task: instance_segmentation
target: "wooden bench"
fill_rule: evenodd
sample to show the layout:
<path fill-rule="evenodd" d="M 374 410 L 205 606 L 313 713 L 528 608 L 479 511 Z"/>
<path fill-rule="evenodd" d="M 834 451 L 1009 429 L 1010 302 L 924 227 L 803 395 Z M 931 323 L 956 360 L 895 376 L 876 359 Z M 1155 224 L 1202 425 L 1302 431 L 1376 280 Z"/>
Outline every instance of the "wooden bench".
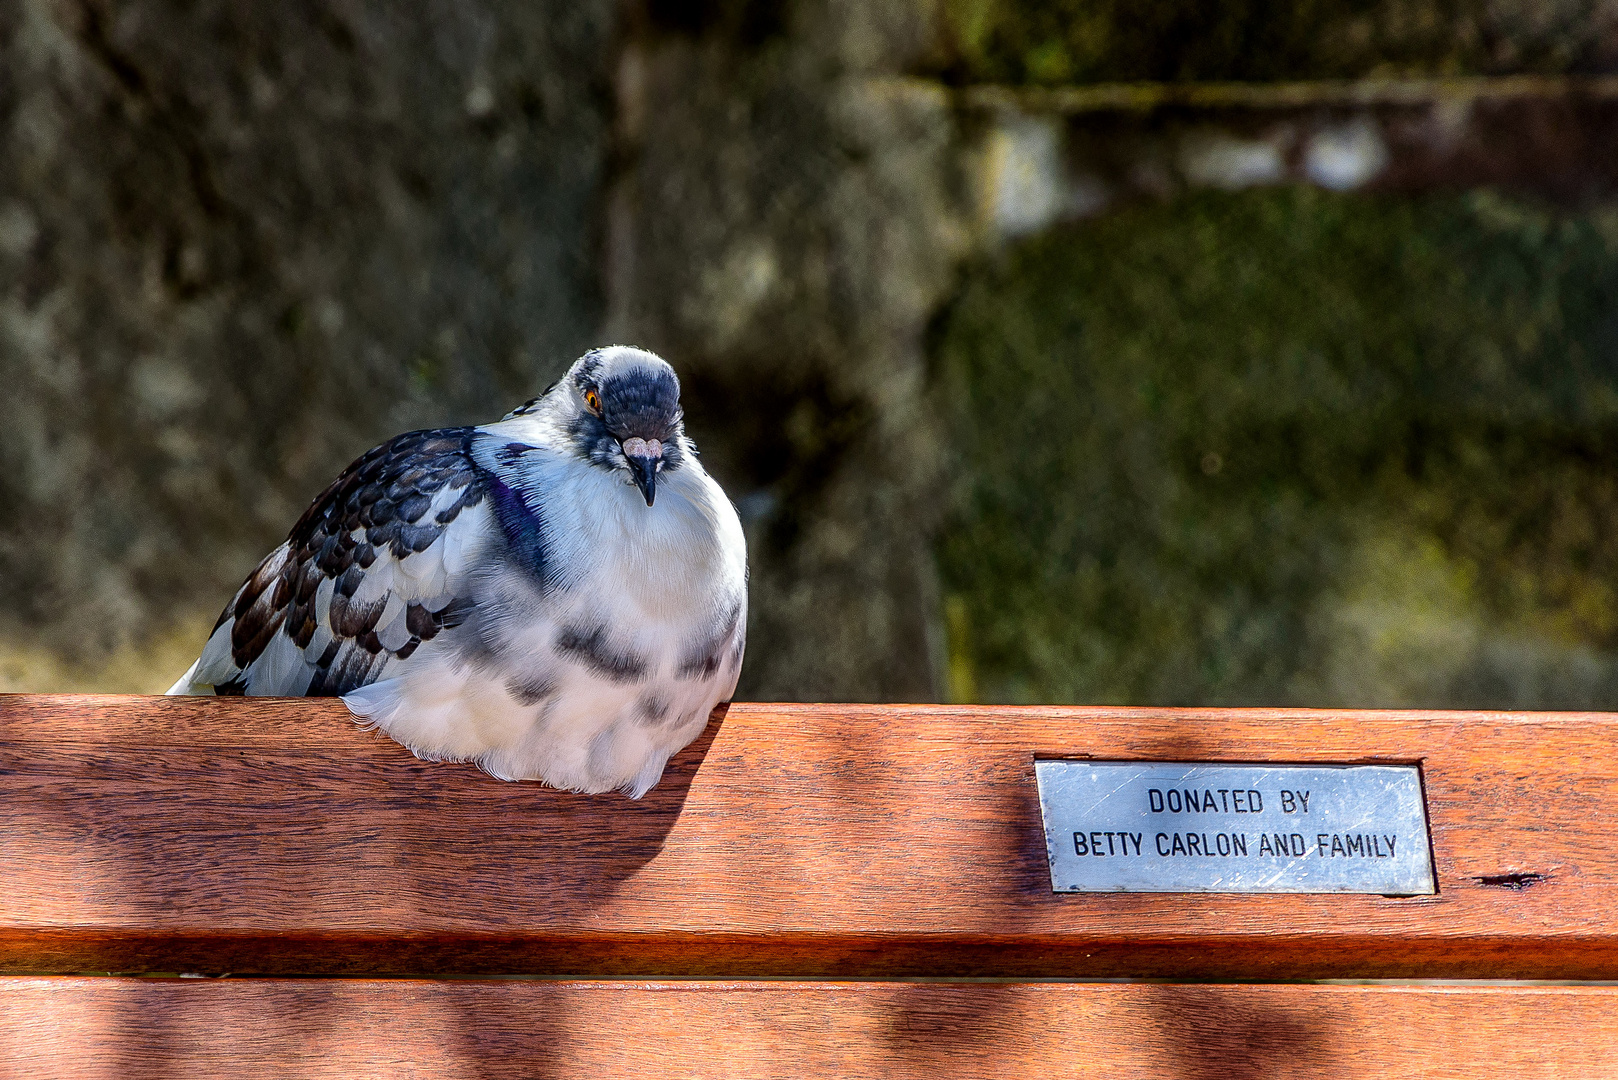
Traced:
<path fill-rule="evenodd" d="M 739 704 L 673 763 L 662 784 L 639 803 L 494 781 L 465 766 L 421 763 L 329 701 L 0 696 L 0 1042 L 0 1058 L 16 1075 L 835 1076 L 1375 1076 L 1618 1075 L 1618 988 L 1595 985 L 1301 985 L 1288 980 L 1618 980 L 1618 718 L 1609 715 Z M 1032 765 L 1042 756 L 1252 762 L 1420 762 L 1439 886 L 1436 896 L 1052 894 Z"/>

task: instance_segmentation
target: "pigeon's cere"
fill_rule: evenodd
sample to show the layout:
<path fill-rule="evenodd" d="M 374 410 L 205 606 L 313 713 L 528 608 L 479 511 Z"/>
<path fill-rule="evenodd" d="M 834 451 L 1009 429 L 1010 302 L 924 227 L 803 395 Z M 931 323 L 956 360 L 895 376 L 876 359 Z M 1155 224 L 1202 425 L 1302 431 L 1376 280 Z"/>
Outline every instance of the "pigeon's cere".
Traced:
<path fill-rule="evenodd" d="M 625 454 L 632 458 L 647 458 L 655 460 L 660 459 L 662 452 L 662 444 L 656 439 L 644 440 L 634 436 L 622 442 L 622 448 Z"/>
<path fill-rule="evenodd" d="M 170 694 L 340 695 L 356 717 L 383 730 L 424 758 L 472 761 L 496 776 L 591 792 L 619 789 L 638 797 L 656 783 L 669 756 L 700 734 L 712 710 L 734 693 L 745 644 L 747 559 L 734 507 L 701 466 L 683 429 L 678 380 L 666 362 L 643 350 L 615 346 L 586 353 L 554 387 L 492 425 L 403 434 L 362 456 L 316 499 L 285 541 L 255 569 L 222 614 L 204 650 Z"/>

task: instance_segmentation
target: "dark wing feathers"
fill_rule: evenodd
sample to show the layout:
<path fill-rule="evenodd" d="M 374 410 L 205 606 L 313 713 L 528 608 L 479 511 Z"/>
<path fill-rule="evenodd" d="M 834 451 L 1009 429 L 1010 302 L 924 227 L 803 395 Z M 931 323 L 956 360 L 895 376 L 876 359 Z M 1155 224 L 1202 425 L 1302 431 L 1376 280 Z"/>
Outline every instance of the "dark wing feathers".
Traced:
<path fill-rule="evenodd" d="M 314 667 L 305 694 L 340 695 L 374 680 L 389 658 L 406 658 L 423 642 L 465 618 L 465 610 L 454 600 L 432 612 L 420 602 L 410 602 L 404 613 L 410 638 L 396 650 L 387 649 L 380 639 L 378 622 L 388 606 L 389 594 L 356 601 L 367 572 L 382 558 L 399 561 L 430 548 L 466 508 L 483 500 L 489 492 L 489 475 L 472 460 L 473 427 L 409 432 L 365 453 L 317 497 L 293 528 L 285 544 L 260 563 L 215 625 L 234 619 L 229 635 L 231 678 L 214 684 L 216 694 L 246 693 L 254 681 L 253 665 L 264 660 L 278 632 L 283 632 L 300 651 L 310 649 L 323 627 L 331 638 L 318 655 L 301 654 Z M 329 609 L 321 613 L 320 588 L 331 581 Z M 446 506 L 445 487 L 458 494 Z"/>

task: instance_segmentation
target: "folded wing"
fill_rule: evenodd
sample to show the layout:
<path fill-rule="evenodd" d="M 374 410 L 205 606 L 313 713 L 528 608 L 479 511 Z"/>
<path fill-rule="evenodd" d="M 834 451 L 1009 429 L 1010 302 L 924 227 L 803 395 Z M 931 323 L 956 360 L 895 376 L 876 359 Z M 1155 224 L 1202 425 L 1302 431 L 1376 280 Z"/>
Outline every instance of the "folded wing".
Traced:
<path fill-rule="evenodd" d="M 467 564 L 490 530 L 489 476 L 470 456 L 473 427 L 405 433 L 370 451 L 353 464 L 310 506 L 285 542 L 262 561 L 225 609 L 199 659 L 168 693 L 291 696 L 341 695 L 393 673 L 435 635 L 465 618 L 467 604 L 462 595 Z"/>

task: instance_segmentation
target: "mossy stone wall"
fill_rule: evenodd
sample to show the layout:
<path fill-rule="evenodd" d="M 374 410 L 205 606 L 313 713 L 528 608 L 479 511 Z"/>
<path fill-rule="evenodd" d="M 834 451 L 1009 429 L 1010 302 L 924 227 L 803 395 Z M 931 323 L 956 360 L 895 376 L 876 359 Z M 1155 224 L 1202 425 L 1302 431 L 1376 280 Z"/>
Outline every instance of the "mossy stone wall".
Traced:
<path fill-rule="evenodd" d="M 1407 200 L 1297 189 L 1198 195 L 1047 233 L 976 265 L 934 339 L 941 398 L 952 421 L 959 510 L 940 541 L 954 695 L 982 700 L 1327 705 L 1607 706 L 1618 696 L 1618 211 L 1556 211 L 1481 193 Z"/>
<path fill-rule="evenodd" d="M 1047 84 L 1106 81 L 1245 81 L 1521 73 L 1553 74 L 1607 72 L 1618 62 L 1618 5 L 1606 0 L 1319 0 L 1310 3 L 1287 0 L 1156 0 L 1147 4 L 1109 0 L 946 0 L 945 9 L 953 49 L 948 72 L 958 80 Z"/>
<path fill-rule="evenodd" d="M 160 689 L 185 667 L 233 586 L 347 460 L 399 429 L 489 419 L 537 390 L 587 345 L 621 339 L 664 350 L 687 379 L 690 426 L 746 518 L 753 557 L 751 643 L 742 696 L 874 700 L 958 695 L 1007 699 L 1564 703 L 1609 701 L 1608 310 L 1615 308 L 1601 195 L 1611 105 L 1549 95 L 1517 113 L 1456 101 L 1384 115 L 1263 111 L 1022 115 L 1019 93 L 955 92 L 963 83 L 1307 79 L 1614 70 L 1618 0 L 1100 5 L 1059 0 L 846 0 L 275 6 L 165 0 L 0 6 L 0 504 L 0 689 Z M 1294 189 L 1207 197 L 1195 185 L 1257 182 L 1201 165 L 1259 160 L 1264 184 L 1310 175 L 1310 154 L 1360 139 L 1393 161 L 1374 183 L 1411 188 L 1449 181 L 1409 150 L 1444 141 L 1529 187 L 1549 170 L 1577 208 L 1552 211 L 1497 196 L 1327 196 Z M 995 185 L 1023 176 L 1044 212 L 1016 217 L 1029 231 L 1086 207 L 1101 217 L 998 248 Z"/>

